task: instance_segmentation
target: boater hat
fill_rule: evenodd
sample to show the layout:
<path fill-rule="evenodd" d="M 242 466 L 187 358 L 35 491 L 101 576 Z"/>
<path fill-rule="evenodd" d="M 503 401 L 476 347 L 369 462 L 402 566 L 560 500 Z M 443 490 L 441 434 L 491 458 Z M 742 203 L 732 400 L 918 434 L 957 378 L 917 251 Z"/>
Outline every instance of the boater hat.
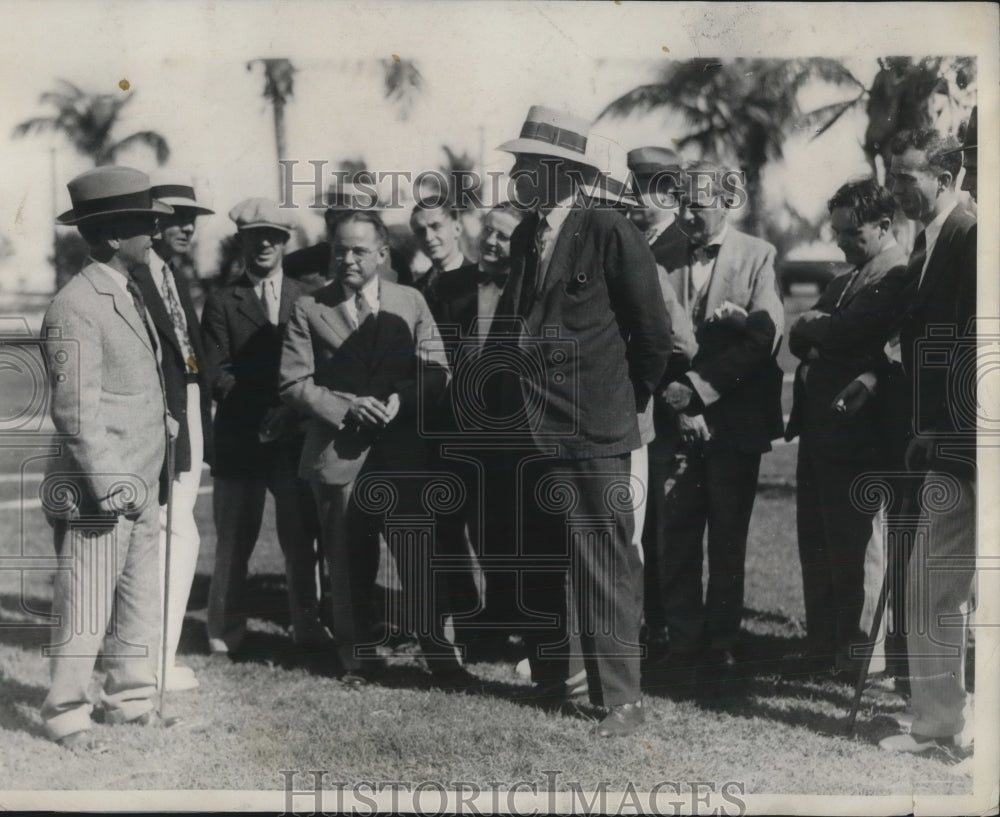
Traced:
<path fill-rule="evenodd" d="M 155 200 L 152 194 L 149 177 L 139 170 L 117 166 L 102 166 L 85 172 L 71 180 L 67 185 L 73 208 L 57 217 L 57 224 L 72 226 L 104 220 L 117 216 L 136 215 L 148 215 L 153 216 L 173 213 L 173 207 Z"/>
<path fill-rule="evenodd" d="M 207 215 L 214 214 L 214 211 L 202 205 L 197 202 L 193 185 L 185 182 L 178 183 L 173 179 L 162 179 L 158 178 L 153 180 L 151 191 L 154 198 L 175 208 L 184 208 L 199 215 Z"/>
<path fill-rule="evenodd" d="M 583 190 L 589 196 L 602 199 L 612 204 L 639 206 L 636 196 L 636 182 L 628 166 L 626 150 L 619 143 L 609 138 L 592 132 L 588 138 L 587 153 L 599 173 L 595 181 L 584 185 Z"/>
<path fill-rule="evenodd" d="M 559 158 L 590 166 L 594 165 L 586 154 L 587 136 L 591 124 L 585 119 L 540 105 L 535 105 L 530 108 L 518 138 L 503 143 L 496 149 L 516 154 L 531 154 Z"/>

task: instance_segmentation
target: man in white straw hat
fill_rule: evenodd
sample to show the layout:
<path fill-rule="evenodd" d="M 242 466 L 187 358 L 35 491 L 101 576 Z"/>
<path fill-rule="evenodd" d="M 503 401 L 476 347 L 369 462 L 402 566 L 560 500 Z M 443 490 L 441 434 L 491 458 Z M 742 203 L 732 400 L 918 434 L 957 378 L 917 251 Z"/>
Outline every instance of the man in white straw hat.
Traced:
<path fill-rule="evenodd" d="M 641 445 L 636 416 L 659 383 L 670 353 L 669 326 L 651 253 L 635 227 L 613 209 L 589 206 L 579 191 L 595 168 L 586 152 L 589 124 L 580 118 L 540 106 L 531 107 L 519 137 L 498 148 L 516 155 L 511 175 L 521 204 L 532 209 L 511 239 L 511 274 L 494 318 L 493 333 L 501 354 L 542 355 L 544 366 L 515 374 L 500 372 L 492 399 L 498 403 L 497 416 L 512 418 L 508 431 L 521 434 L 535 450 L 510 464 L 510 478 L 523 473 L 522 518 L 518 519 L 522 565 L 523 609 L 548 616 L 548 622 L 533 620 L 525 630 L 536 693 L 544 704 L 574 703 L 591 691 L 593 700 L 608 710 L 596 733 L 605 737 L 631 734 L 643 721 L 638 638 L 642 593 L 642 564 L 631 542 L 634 523 L 630 485 L 630 453 Z M 586 686 L 577 681 L 581 667 L 586 666 Z M 570 649 L 577 638 L 583 653 Z"/>
<path fill-rule="evenodd" d="M 190 250 L 197 216 L 213 214 L 212 210 L 196 202 L 194 187 L 189 184 L 165 180 L 151 187 L 153 197 L 173 208 L 173 213 L 161 217 L 149 256 L 149 263 L 138 268 L 133 273 L 155 327 L 162 352 L 164 386 L 169 412 L 180 423 L 175 452 L 170 551 L 170 578 L 166 582 L 166 505 L 160 508 L 161 534 L 160 538 L 161 584 L 164 592 L 169 588 L 168 620 L 164 626 L 163 636 L 167 642 L 167 670 L 158 674 L 158 682 L 166 681 L 166 690 L 179 691 L 196 688 L 199 683 L 190 667 L 176 664 L 175 660 L 191 586 L 195 575 L 200 541 L 194 510 L 200 485 L 203 459 L 211 459 L 211 393 L 198 319 L 191 296 L 188 278 L 178 270 L 180 261 Z"/>
<path fill-rule="evenodd" d="M 108 747 L 92 737 L 88 688 L 99 651 L 107 672 L 100 695 L 102 720 L 110 724 L 133 723 L 145 726 L 172 726 L 176 721 L 162 719 L 154 707 L 156 658 L 159 651 L 160 591 L 157 557 L 159 525 L 157 496 L 166 496 L 161 476 L 170 428 L 159 366 L 159 346 L 140 293 L 129 275 L 146 261 L 158 217 L 172 212 L 170 207 L 153 200 L 147 175 L 131 168 L 107 166 L 88 171 L 67 184 L 74 208 L 56 219 L 60 224 L 76 226 L 90 248 L 89 262 L 53 299 L 42 326 L 50 389 L 50 408 L 60 452 L 50 460 L 42 491 L 44 511 L 53 525 L 56 551 L 62 563 L 55 576 L 51 687 L 40 711 L 47 735 L 66 748 L 102 752 Z"/>

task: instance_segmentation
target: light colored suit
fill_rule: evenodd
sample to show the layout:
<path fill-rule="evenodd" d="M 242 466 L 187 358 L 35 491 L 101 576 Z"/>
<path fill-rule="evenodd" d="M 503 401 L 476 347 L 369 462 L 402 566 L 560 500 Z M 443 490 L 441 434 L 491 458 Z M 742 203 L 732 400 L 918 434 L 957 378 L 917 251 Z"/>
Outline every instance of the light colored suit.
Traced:
<path fill-rule="evenodd" d="M 356 646 L 370 641 L 370 610 L 379 554 L 378 538 L 387 511 L 373 507 L 374 496 L 360 502 L 354 491 L 355 482 L 366 475 L 376 478 L 394 498 L 395 512 L 426 513 L 418 504 L 419 491 L 427 481 L 425 446 L 418 432 L 418 402 L 434 407 L 447 383 L 448 367 L 441 342 L 429 344 L 437 330 L 428 306 L 419 291 L 382 280 L 379 284 L 379 310 L 358 328 L 348 307 L 349 294 L 338 281 L 297 300 L 286 328 L 280 371 L 281 399 L 308 418 L 299 475 L 313 485 L 319 511 L 322 543 L 329 566 L 334 632 L 345 669 L 354 670 L 362 666 Z M 356 396 L 369 395 L 384 401 L 393 393 L 400 395 L 400 412 L 385 429 L 376 432 L 354 423 L 348 411 Z M 423 615 L 429 629 L 416 632 L 432 670 L 456 665 L 456 652 L 443 637 L 439 614 Z M 409 602 L 426 604 L 435 595 L 411 569 L 430 572 L 425 558 L 414 559 L 412 549 L 402 556 L 391 536 L 386 535 L 390 548 L 395 549 L 404 589 L 409 591 Z"/>
<path fill-rule="evenodd" d="M 133 720 L 151 709 L 159 634 L 158 503 L 166 440 L 166 409 L 158 363 L 158 350 L 129 294 L 96 262 L 84 267 L 55 297 L 43 320 L 43 337 L 51 394 L 50 408 L 61 450 L 48 466 L 42 492 L 45 510 L 54 526 L 56 552 L 66 563 L 56 572 L 53 611 L 57 618 L 53 639 L 52 686 L 41 710 L 50 737 L 57 738 L 90 727 L 88 685 L 101 642 L 108 673 L 101 699 L 113 719 Z M 117 500 L 131 500 L 130 507 L 118 517 L 109 511 Z M 113 607 L 115 614 L 111 636 L 104 638 Z M 80 610 L 91 612 L 85 621 L 78 620 Z"/>
<path fill-rule="evenodd" d="M 665 497 L 659 537 L 666 549 L 659 568 L 661 598 L 673 652 L 690 655 L 705 649 L 731 651 L 737 642 L 742 618 L 746 540 L 757 486 L 760 457 L 784 431 L 780 400 L 782 374 L 774 355 L 783 330 L 783 309 L 774 271 L 775 248 L 766 242 L 729 227 L 719 247 L 709 279 L 701 294 L 693 292 L 688 244 L 676 241 L 661 260 L 679 299 L 692 318 L 698 349 L 687 375 L 706 404 L 703 414 L 712 439 L 679 446 L 666 477 L 670 488 Z M 745 320 L 717 320 L 712 313 L 728 301 L 747 311 Z M 708 527 L 709 585 L 704 600 L 702 586 L 703 536 Z"/>

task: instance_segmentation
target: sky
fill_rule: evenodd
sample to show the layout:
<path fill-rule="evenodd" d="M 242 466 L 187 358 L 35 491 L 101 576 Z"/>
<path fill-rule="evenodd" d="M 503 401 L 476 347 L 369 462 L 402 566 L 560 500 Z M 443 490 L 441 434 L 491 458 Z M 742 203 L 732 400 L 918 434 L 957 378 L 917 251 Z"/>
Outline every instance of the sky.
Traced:
<path fill-rule="evenodd" d="M 7 42 L 0 57 L 0 173 L 6 194 L 0 198 L 0 233 L 13 244 L 15 255 L 0 264 L 0 291 L 51 289 L 52 272 L 45 259 L 51 248 L 53 214 L 69 208 L 65 182 L 90 166 L 55 136 L 9 139 L 14 124 L 45 112 L 37 98 L 61 76 L 91 91 L 117 93 L 124 78 L 135 93 L 115 135 L 149 128 L 165 135 L 173 152 L 166 171 L 194 179 L 199 194 L 218 214 L 199 221 L 202 270 L 212 265 L 217 241 L 233 229 L 225 213 L 242 197 L 278 195 L 273 129 L 260 66 L 247 67 L 254 58 L 287 57 L 296 65 L 295 95 L 287 110 L 288 153 L 310 174 L 309 162 L 363 156 L 371 168 L 416 171 L 442 162 L 441 144 L 482 157 L 487 170 L 506 171 L 512 160 L 494 147 L 517 133 L 531 103 L 547 104 L 593 119 L 609 101 L 648 79 L 665 60 L 702 57 L 838 55 L 866 83 L 875 74 L 878 54 L 980 53 L 980 86 L 995 89 L 997 59 L 996 8 L 988 4 L 667 4 L 620 2 L 331 2 L 201 1 L 7 0 L 0 9 Z M 769 179 L 768 196 L 788 199 L 799 211 L 821 218 L 824 201 L 843 180 L 866 169 L 859 144 L 865 119 L 859 112 L 811 144 L 801 135 L 788 144 L 786 165 Z M 427 85 L 403 123 L 383 98 L 377 62 L 395 54 L 416 61 Z M 684 123 L 658 115 L 606 123 L 609 134 L 627 149 L 644 144 L 665 144 L 683 131 Z M 154 166 L 151 155 L 137 150 L 120 160 L 148 170 Z M 297 214 L 310 235 L 319 235 L 318 211 Z"/>

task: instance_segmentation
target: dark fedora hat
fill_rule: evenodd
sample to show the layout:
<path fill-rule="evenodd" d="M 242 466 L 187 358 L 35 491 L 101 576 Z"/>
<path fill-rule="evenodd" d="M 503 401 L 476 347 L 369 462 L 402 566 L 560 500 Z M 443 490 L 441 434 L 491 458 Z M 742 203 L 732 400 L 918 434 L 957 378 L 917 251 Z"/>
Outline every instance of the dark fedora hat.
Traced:
<path fill-rule="evenodd" d="M 141 171 L 131 168 L 116 166 L 102 166 L 82 173 L 67 184 L 73 208 L 56 218 L 58 224 L 72 226 L 104 220 L 118 216 L 133 215 L 157 215 L 173 213 L 172 207 L 155 200 L 152 194 L 149 177 Z"/>
<path fill-rule="evenodd" d="M 646 146 L 630 150 L 627 155 L 627 162 L 629 167 L 636 176 L 652 176 L 662 172 L 680 172 L 682 162 L 680 156 L 675 152 L 669 149 L 657 146 Z"/>
<path fill-rule="evenodd" d="M 199 215 L 211 215 L 215 212 L 197 201 L 194 187 L 189 180 L 183 180 L 164 176 L 162 177 L 151 178 L 151 191 L 153 198 L 175 209 L 181 208 Z"/>

